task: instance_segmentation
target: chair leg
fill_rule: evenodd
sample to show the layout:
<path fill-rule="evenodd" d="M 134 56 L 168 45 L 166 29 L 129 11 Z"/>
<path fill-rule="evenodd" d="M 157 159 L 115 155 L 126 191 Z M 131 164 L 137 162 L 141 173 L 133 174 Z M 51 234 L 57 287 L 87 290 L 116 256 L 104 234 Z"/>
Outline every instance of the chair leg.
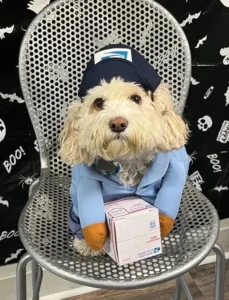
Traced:
<path fill-rule="evenodd" d="M 179 278 L 176 279 L 176 284 L 175 293 L 174 300 L 180 300 L 181 294 L 181 283 Z"/>
<path fill-rule="evenodd" d="M 37 262 L 33 259 L 31 261 L 32 277 L 32 282 L 33 290 L 34 290 L 36 283 L 38 272 L 38 266 Z"/>
<path fill-rule="evenodd" d="M 216 254 L 216 276 L 215 295 L 215 300 L 224 300 L 225 279 L 225 254 L 222 248 L 219 244 L 215 244 L 213 248 L 213 249 Z"/>
<path fill-rule="evenodd" d="M 20 259 L 17 266 L 16 275 L 16 286 L 17 300 L 25 300 L 27 299 L 26 294 L 26 267 L 28 263 L 32 258 L 31 257 L 28 253 L 25 253 Z"/>
<path fill-rule="evenodd" d="M 39 294 L 42 280 L 43 276 L 43 271 L 42 269 L 34 259 L 31 261 L 32 273 L 32 278 L 33 292 L 33 296 L 32 300 L 39 300 Z"/>
<path fill-rule="evenodd" d="M 42 266 L 38 266 L 38 270 L 35 286 L 33 288 L 33 296 L 32 300 L 39 300 L 39 294 L 42 281 L 43 275 L 43 271 L 41 267 Z"/>
<path fill-rule="evenodd" d="M 193 298 L 191 294 L 187 284 L 183 276 L 182 276 L 180 277 L 179 277 L 182 287 L 186 295 L 187 299 L 188 300 L 193 300 Z"/>

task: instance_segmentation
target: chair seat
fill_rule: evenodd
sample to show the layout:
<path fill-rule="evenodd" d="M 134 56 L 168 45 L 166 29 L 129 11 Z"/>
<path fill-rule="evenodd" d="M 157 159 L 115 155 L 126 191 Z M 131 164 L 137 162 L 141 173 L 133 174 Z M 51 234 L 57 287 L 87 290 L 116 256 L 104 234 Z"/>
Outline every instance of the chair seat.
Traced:
<path fill-rule="evenodd" d="M 75 252 L 73 246 L 73 237 L 68 227 L 68 211 L 70 203 L 69 191 L 70 183 L 70 179 L 66 177 L 50 174 L 46 169 L 41 172 L 40 183 L 38 189 L 30 198 L 21 216 L 19 224 L 20 237 L 26 249 L 43 267 L 61 277 L 76 283 L 100 288 L 127 289 L 144 287 L 166 281 L 174 278 L 185 273 L 201 262 L 211 250 L 217 238 L 219 227 L 218 217 L 216 211 L 208 199 L 195 189 L 189 181 L 186 184 L 178 217 L 177 218 L 175 227 L 171 234 L 162 240 L 163 254 L 119 267 L 109 256 L 84 258 Z"/>

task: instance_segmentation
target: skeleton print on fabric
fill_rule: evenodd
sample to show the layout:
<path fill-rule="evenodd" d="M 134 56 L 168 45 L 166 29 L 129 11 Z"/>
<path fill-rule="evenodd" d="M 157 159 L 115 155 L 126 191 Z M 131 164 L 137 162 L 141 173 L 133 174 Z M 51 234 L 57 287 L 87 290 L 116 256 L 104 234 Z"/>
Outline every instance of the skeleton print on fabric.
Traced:
<path fill-rule="evenodd" d="M 197 189 L 205 194 L 217 209 L 221 219 L 229 217 L 229 75 L 229 42 L 228 38 L 229 18 L 229 0 L 208 0 L 202 1 L 180 0 L 157 0 L 173 14 L 187 35 L 192 54 L 192 76 L 190 84 L 190 90 L 184 114 L 191 130 L 191 137 L 187 146 L 187 150 L 191 159 L 189 176 L 193 184 Z M 15 263 L 24 252 L 23 247 L 19 239 L 17 228 L 19 216 L 28 198 L 28 191 L 33 181 L 39 177 L 40 166 L 39 155 L 39 146 L 32 127 L 21 91 L 18 73 L 18 60 L 20 43 L 30 23 L 39 12 L 53 1 L 49 0 L 0 0 L 0 142 L 0 236 L 0 265 Z M 52 80 L 57 80 L 62 87 L 70 78 L 67 69 L 68 57 L 63 60 L 52 65 L 47 65 L 47 76 Z M 121 34 L 117 28 L 111 28 L 107 37 L 101 41 L 98 37 L 94 37 L 94 45 L 98 48 L 109 44 L 121 42 Z M 155 60 L 155 68 L 160 61 L 168 64 L 178 56 L 176 44 L 173 50 L 168 56 L 167 48 L 159 49 L 160 54 Z M 52 221 L 52 213 L 49 199 L 47 195 L 41 195 L 39 213 Z M 150 47 L 152 22 L 142 32 L 140 46 Z M 52 141 L 45 140 L 46 147 L 49 152 L 52 146 Z M 50 22 L 57 17 L 54 11 L 46 22 Z M 61 108 L 61 114 L 66 115 L 67 106 Z M 77 0 L 75 0 L 79 13 L 82 14 L 80 6 Z M 37 114 L 44 114 L 38 107 Z M 48 239 L 42 243 L 49 243 Z M 126 40 L 130 38 L 126 35 Z"/>
<path fill-rule="evenodd" d="M 211 127 L 212 127 L 213 122 L 212 121 L 211 117 L 207 116 L 205 116 L 199 119 L 198 120 L 198 125 L 197 125 L 199 129 L 199 130 L 206 131 Z"/>

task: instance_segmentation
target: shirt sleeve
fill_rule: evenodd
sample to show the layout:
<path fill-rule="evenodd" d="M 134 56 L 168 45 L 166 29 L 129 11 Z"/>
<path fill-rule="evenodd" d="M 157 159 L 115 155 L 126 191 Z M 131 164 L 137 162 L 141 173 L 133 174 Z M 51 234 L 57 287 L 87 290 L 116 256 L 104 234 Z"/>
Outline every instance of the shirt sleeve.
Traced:
<path fill-rule="evenodd" d="M 73 210 L 75 214 L 79 217 L 82 228 L 92 224 L 105 222 L 105 216 L 104 203 L 101 188 L 100 182 L 92 179 L 89 179 L 83 176 L 79 177 L 73 176 L 72 181 L 71 187 L 70 191 L 73 204 Z"/>
<path fill-rule="evenodd" d="M 71 168 L 72 173 L 70 189 L 70 194 L 73 206 L 73 211 L 76 216 L 79 217 L 78 210 L 77 190 L 78 184 L 82 175 L 80 173 L 78 165 Z"/>
<path fill-rule="evenodd" d="M 180 149 L 171 152 L 171 157 L 168 169 L 162 180 L 162 183 L 156 199 L 154 205 L 158 208 L 160 213 L 164 214 L 174 219 L 175 219 L 178 213 L 183 191 L 187 177 L 189 165 L 189 158 L 184 147 Z"/>

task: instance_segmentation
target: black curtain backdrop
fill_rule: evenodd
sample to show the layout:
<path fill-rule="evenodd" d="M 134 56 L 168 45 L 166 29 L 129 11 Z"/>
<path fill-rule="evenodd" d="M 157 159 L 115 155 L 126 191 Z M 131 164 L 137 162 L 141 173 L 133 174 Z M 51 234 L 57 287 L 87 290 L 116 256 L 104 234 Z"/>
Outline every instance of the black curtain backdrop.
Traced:
<path fill-rule="evenodd" d="M 162 0 L 158 2 L 168 9 L 176 18 L 183 28 L 188 38 L 191 48 L 193 65 L 191 85 L 184 116 L 189 123 L 192 133 L 187 149 L 192 159 L 189 175 L 194 185 L 207 196 L 217 209 L 221 219 L 229 217 L 229 175 L 228 171 L 229 151 L 228 143 L 229 137 L 229 38 L 228 34 L 229 22 L 229 0 Z M 24 34 L 30 23 L 37 13 L 52 1 L 46 0 L 0 0 L 0 265 L 15 263 L 24 252 L 23 247 L 19 239 L 17 227 L 19 216 L 28 198 L 28 189 L 33 179 L 38 178 L 40 165 L 39 158 L 39 151 L 36 140 L 21 92 L 18 73 L 18 62 L 19 48 Z"/>

